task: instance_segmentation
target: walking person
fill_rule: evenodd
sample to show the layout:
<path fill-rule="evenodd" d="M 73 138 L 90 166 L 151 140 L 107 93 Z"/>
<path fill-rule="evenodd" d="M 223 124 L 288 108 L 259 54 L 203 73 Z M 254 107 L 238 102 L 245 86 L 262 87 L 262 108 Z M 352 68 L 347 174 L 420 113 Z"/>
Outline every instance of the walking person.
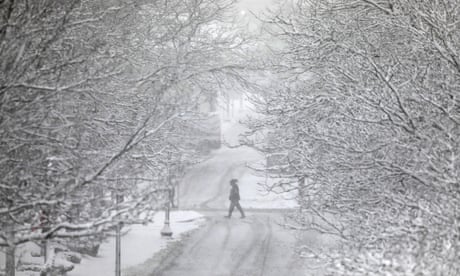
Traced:
<path fill-rule="evenodd" d="M 236 179 L 231 179 L 230 182 L 231 187 L 230 194 L 229 198 L 230 202 L 229 212 L 227 218 L 230 218 L 235 207 L 238 209 L 241 214 L 241 218 L 245 218 L 245 215 L 243 210 L 239 202 L 240 199 L 239 188 L 237 184 L 238 180 Z"/>

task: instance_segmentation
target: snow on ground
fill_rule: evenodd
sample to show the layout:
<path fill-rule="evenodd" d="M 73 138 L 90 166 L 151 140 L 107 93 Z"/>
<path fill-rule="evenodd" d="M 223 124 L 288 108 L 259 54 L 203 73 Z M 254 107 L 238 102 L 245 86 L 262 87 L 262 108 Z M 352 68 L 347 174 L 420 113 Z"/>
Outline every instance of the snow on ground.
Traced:
<path fill-rule="evenodd" d="M 16 261 L 21 260 L 22 262 L 31 263 L 38 263 L 43 262 L 43 257 L 34 257 L 33 258 L 32 253 L 39 254 L 40 252 L 40 247 L 34 243 L 30 242 L 21 245 L 16 248 Z M 34 275 L 32 276 L 38 275 L 38 273 L 19 271 L 17 273 L 16 271 L 16 276 L 29 276 Z M 0 270 L 3 270 L 5 265 L 5 257 L 4 252 L 0 252 Z"/>
<path fill-rule="evenodd" d="M 322 267 L 309 268 L 310 263 L 299 257 L 296 251 L 298 241 L 296 237 L 297 231 L 285 228 L 281 225 L 284 221 L 283 212 L 259 212 L 255 214 L 249 214 L 244 220 L 236 217 L 229 219 L 223 217 L 219 212 L 213 211 L 206 212 L 208 219 L 206 225 L 193 232 L 180 249 L 172 253 L 173 258 L 163 259 L 159 266 L 150 275 L 163 276 L 213 276 L 248 275 L 281 276 L 285 275 L 294 276 L 312 275 L 319 276 L 323 275 Z M 318 239 L 320 234 L 313 232 L 309 238 Z M 133 274 L 137 275 L 148 275 L 150 274 Z"/>
<path fill-rule="evenodd" d="M 164 212 L 158 212 L 154 218 L 154 222 L 147 225 L 131 225 L 128 233 L 122 237 L 121 244 L 121 264 L 122 270 L 132 266 L 138 265 L 150 258 L 156 253 L 165 247 L 169 241 L 175 241 L 179 240 L 182 234 L 196 228 L 204 222 L 204 217 L 199 213 L 192 211 L 172 211 L 170 214 L 171 220 L 170 224 L 173 234 L 173 238 L 163 238 L 160 233 L 164 223 Z M 98 257 L 83 256 L 82 260 L 80 264 L 75 264 L 75 268 L 66 275 L 71 276 L 97 276 L 114 275 L 115 267 L 115 237 L 100 245 Z M 39 247 L 33 243 L 27 243 L 19 247 L 16 252 L 16 259 L 28 262 L 39 263 L 43 261 L 43 257 L 36 258 L 31 256 L 30 252 L 40 252 Z M 17 276 L 35 276 L 39 273 L 29 272 L 16 272 Z M 0 267 L 4 268 L 4 254 L 0 251 Z"/>
<path fill-rule="evenodd" d="M 282 194 L 268 193 L 260 184 L 271 184 L 274 180 L 264 175 L 258 174 L 250 167 L 258 167 L 265 162 L 264 156 L 252 148 L 240 145 L 240 134 L 248 130 L 240 121 L 250 114 L 248 110 L 241 109 L 235 112 L 236 116 L 222 122 L 222 137 L 226 145 L 219 149 L 212 152 L 210 158 L 190 169 L 180 184 L 180 207 L 191 209 L 217 208 L 227 210 L 229 203 L 228 196 L 230 188 L 229 181 L 233 178 L 237 178 L 241 196 L 241 205 L 250 215 L 250 209 L 268 209 L 291 208 L 296 207 L 295 194 Z M 154 219 L 154 223 L 146 225 L 136 225 L 130 226 L 130 230 L 122 239 L 122 269 L 140 265 L 150 258 L 157 252 L 166 247 L 168 240 L 161 237 L 160 232 L 163 226 L 164 212 L 158 212 Z M 84 256 L 81 263 L 76 265 L 74 269 L 67 276 L 96 276 L 113 275 L 115 268 L 115 240 L 113 238 L 101 245 L 98 257 Z M 174 240 L 179 240 L 181 234 L 198 227 L 204 220 L 202 215 L 194 211 L 172 211 L 171 216 L 171 227 L 174 233 Z M 30 256 L 30 252 L 38 249 L 29 244 L 21 247 L 17 253 L 28 260 L 33 261 Z M 4 259 L 0 251 L 0 267 L 3 267 Z M 20 272 L 16 276 L 28 276 L 33 274 Z"/>
<path fill-rule="evenodd" d="M 180 239 L 180 235 L 185 232 L 189 231 L 198 227 L 204 220 L 202 215 L 193 211 L 171 211 L 171 228 L 173 232 L 173 239 L 162 238 L 160 233 L 164 222 L 164 212 L 160 212 L 155 215 L 154 223 L 146 225 L 133 225 L 128 233 L 122 237 L 121 244 L 121 264 L 122 270 L 132 266 L 139 265 L 151 257 L 166 246 L 168 241 Z M 81 264 L 76 266 L 76 268 L 67 275 L 70 276 L 93 276 L 113 275 L 115 268 L 115 239 L 112 239 L 100 246 L 99 257 L 84 257 Z"/>

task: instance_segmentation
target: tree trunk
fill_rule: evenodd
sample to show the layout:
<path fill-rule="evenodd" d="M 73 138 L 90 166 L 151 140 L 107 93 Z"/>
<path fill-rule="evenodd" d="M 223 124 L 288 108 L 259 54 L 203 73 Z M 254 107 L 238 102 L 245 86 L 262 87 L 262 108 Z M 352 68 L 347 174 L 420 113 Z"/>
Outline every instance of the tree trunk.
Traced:
<path fill-rule="evenodd" d="M 6 231 L 7 236 L 7 240 L 10 244 L 9 245 L 6 249 L 5 256 L 6 254 L 5 270 L 6 276 L 15 276 L 15 253 L 14 236 L 14 227 L 12 223 L 10 226 L 7 226 L 7 233 Z"/>
<path fill-rule="evenodd" d="M 298 189 L 300 208 L 302 209 L 306 207 L 306 199 L 308 195 L 307 195 L 305 186 L 305 181 L 307 181 L 306 176 L 302 176 L 298 178 Z"/>
<path fill-rule="evenodd" d="M 9 276 L 15 276 L 15 247 L 13 246 L 8 246 L 6 250 L 6 262 L 5 266 L 6 270 L 5 269 L 6 274 L 4 275 Z"/>

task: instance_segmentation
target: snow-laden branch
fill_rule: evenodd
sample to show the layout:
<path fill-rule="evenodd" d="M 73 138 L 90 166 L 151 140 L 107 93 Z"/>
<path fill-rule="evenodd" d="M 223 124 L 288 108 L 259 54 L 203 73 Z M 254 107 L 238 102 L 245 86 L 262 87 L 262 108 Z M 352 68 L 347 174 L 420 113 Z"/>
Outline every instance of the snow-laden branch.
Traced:
<path fill-rule="evenodd" d="M 57 200 L 39 200 L 35 201 L 16 205 L 9 208 L 0 208 L 0 216 L 7 214 L 18 212 L 23 210 L 42 206 L 49 206 L 49 207 L 58 205 L 64 202 Z"/>

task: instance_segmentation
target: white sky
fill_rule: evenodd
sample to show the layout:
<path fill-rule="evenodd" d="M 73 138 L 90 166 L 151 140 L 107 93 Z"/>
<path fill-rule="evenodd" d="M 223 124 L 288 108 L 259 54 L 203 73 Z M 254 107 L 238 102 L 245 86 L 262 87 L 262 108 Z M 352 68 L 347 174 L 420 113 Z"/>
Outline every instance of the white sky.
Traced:
<path fill-rule="evenodd" d="M 267 8 L 275 6 L 278 3 L 284 0 L 238 0 L 237 5 L 239 11 L 238 11 L 241 21 L 242 19 L 243 24 L 247 24 L 248 30 L 255 31 L 257 32 L 260 27 L 260 22 L 250 13 L 253 13 L 259 16 L 263 15 Z"/>
<path fill-rule="evenodd" d="M 262 11 L 275 1 L 273 0 L 239 0 L 238 6 L 242 9 L 240 10 L 249 10 L 254 12 L 258 12 Z"/>

